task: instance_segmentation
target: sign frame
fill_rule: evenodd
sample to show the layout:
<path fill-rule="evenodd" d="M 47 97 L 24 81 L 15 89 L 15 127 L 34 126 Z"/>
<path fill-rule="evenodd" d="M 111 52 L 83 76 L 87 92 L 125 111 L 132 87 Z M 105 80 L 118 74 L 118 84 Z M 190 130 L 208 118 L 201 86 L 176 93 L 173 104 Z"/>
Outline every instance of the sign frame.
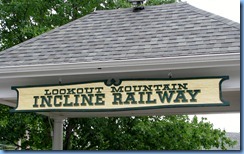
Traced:
<path fill-rule="evenodd" d="M 123 111 L 144 110 L 160 109 L 165 108 L 173 108 L 194 107 L 209 107 L 224 106 L 228 106 L 230 105 L 228 101 L 223 100 L 222 93 L 222 82 L 229 79 L 229 76 L 210 76 L 206 77 L 198 77 L 178 78 L 141 78 L 123 79 L 119 79 L 117 82 L 116 80 L 112 78 L 111 80 L 98 80 L 82 82 L 77 82 L 61 84 L 47 84 L 41 85 L 21 86 L 12 86 L 11 89 L 16 91 L 17 93 L 17 106 L 13 109 L 10 110 L 10 112 L 116 112 Z M 140 81 L 148 81 L 161 80 L 174 81 L 179 80 L 179 81 L 184 80 L 188 80 L 209 79 L 221 79 L 219 82 L 219 98 L 222 103 L 201 104 L 190 104 L 164 105 L 153 106 L 133 107 L 123 108 L 103 109 L 53 109 L 48 109 L 28 110 L 15 110 L 18 108 L 19 104 L 19 93 L 18 88 L 32 88 L 43 87 L 64 86 L 75 85 L 80 84 L 84 84 L 102 82 L 107 86 L 118 86 L 124 81 L 135 81 L 133 80 Z"/>

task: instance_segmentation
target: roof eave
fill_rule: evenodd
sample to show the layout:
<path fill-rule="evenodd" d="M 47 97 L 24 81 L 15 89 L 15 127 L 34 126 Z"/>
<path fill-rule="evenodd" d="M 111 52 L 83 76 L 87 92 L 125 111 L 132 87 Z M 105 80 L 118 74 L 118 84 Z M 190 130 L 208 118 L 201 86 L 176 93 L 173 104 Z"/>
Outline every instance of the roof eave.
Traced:
<path fill-rule="evenodd" d="M 229 54 L 206 55 L 190 56 L 171 57 L 161 58 L 145 59 L 125 60 L 113 61 L 101 62 L 85 63 L 63 64 L 36 65 L 30 66 L 24 66 L 6 67 L 0 68 L 0 79 L 7 78 L 32 77 L 52 76 L 69 75 L 95 74 L 110 73 L 135 72 L 142 71 L 165 70 L 191 69 L 196 68 L 206 68 L 236 66 L 240 66 L 240 53 L 233 53 Z"/>

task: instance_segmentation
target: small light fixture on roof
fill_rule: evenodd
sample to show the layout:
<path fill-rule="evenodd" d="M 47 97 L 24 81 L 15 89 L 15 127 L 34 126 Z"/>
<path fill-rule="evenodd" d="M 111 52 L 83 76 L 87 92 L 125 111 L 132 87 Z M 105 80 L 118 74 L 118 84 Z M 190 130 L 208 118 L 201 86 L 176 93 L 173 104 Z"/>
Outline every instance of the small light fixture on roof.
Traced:
<path fill-rule="evenodd" d="M 144 9 L 144 8 L 143 4 L 145 0 L 127 0 L 134 5 L 133 12 L 136 12 Z"/>

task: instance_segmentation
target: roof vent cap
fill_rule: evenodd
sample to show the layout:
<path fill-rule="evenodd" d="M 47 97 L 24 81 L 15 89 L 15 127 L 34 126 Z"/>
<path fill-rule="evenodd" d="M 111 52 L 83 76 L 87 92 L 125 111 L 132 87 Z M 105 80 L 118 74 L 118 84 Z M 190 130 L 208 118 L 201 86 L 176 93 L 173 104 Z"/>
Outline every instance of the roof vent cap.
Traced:
<path fill-rule="evenodd" d="M 129 2 L 133 4 L 134 8 L 133 7 L 133 12 L 137 12 L 144 9 L 144 8 L 143 4 L 145 0 L 128 0 Z"/>

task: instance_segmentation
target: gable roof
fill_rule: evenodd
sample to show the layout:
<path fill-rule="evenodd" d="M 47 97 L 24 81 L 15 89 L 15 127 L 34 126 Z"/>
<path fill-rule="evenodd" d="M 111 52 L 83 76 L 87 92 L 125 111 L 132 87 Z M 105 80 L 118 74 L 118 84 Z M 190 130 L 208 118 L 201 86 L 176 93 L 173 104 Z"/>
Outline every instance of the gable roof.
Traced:
<path fill-rule="evenodd" d="M 191 56 L 228 54 L 240 52 L 240 24 L 194 7 L 186 3 L 176 3 L 157 6 L 148 6 L 143 10 L 139 12 L 133 12 L 132 8 L 101 11 L 97 11 L 90 14 L 51 31 L 17 45 L 4 51 L 0 52 L 0 68 L 16 66 L 31 66 L 53 64 L 69 64 L 87 62 L 100 62 L 142 59 L 147 59 Z"/>

